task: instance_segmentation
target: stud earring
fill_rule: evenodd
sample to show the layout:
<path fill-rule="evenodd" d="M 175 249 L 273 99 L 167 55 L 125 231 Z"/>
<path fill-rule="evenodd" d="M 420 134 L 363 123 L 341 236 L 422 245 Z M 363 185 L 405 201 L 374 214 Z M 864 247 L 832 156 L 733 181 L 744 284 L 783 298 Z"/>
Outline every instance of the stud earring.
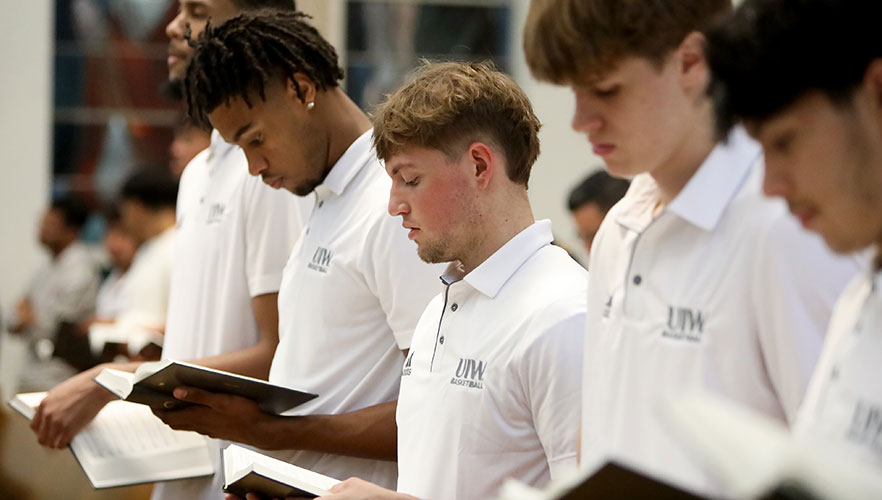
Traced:
<path fill-rule="evenodd" d="M 307 108 L 308 110 L 312 110 L 315 106 L 315 104 L 314 102 L 311 102 L 307 103 Z"/>

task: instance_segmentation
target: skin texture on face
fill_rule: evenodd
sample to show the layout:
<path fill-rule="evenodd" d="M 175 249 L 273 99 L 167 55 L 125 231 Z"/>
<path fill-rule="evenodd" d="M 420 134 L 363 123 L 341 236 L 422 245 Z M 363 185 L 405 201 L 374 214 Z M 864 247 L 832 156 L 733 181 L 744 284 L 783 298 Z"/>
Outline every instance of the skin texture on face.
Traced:
<path fill-rule="evenodd" d="M 854 251 L 882 241 L 882 130 L 879 116 L 873 113 L 872 98 L 866 88 L 858 91 L 851 105 L 837 105 L 820 93 L 809 93 L 759 127 L 748 123 L 748 129 L 763 146 L 766 166 L 764 188 L 765 194 L 785 198 L 791 211 L 805 227 L 822 235 L 830 248 L 838 252 Z"/>
<path fill-rule="evenodd" d="M 122 199 L 119 206 L 121 221 L 123 228 L 135 242 L 138 246 L 149 238 L 145 231 L 149 224 L 150 215 L 148 210 L 143 204 L 138 201 L 130 199 Z"/>
<path fill-rule="evenodd" d="M 59 211 L 50 209 L 44 213 L 39 225 L 38 235 L 40 243 L 49 249 L 53 254 L 57 254 L 78 237 L 76 231 L 66 226 L 62 215 Z"/>
<path fill-rule="evenodd" d="M 408 237 L 417 244 L 419 257 L 430 264 L 458 260 L 467 262 L 472 251 L 481 246 L 480 225 L 481 212 L 476 196 L 474 182 L 472 178 L 473 167 L 468 150 L 463 153 L 458 160 L 451 161 L 438 150 L 412 146 L 407 148 L 387 159 L 385 167 L 392 180 L 389 205 L 389 213 L 393 216 L 401 216 L 404 227 L 410 230 Z"/>
<path fill-rule="evenodd" d="M 124 271 L 128 269 L 133 259 L 137 249 L 137 245 L 134 240 L 124 229 L 121 224 L 111 224 L 108 227 L 104 237 L 104 247 L 108 254 L 114 266 Z"/>
<path fill-rule="evenodd" d="M 231 0 L 179 0 L 179 11 L 166 27 L 165 31 L 169 41 L 167 62 L 170 81 L 179 81 L 184 78 L 188 61 L 192 53 L 192 49 L 184 37 L 189 26 L 191 39 L 196 38 L 202 33 L 210 19 L 214 27 L 235 16 L 240 11 Z"/>
<path fill-rule="evenodd" d="M 664 191 L 669 183 L 674 191 L 681 189 L 714 146 L 711 102 L 704 92 L 709 78 L 701 47 L 702 35 L 692 34 L 659 65 L 640 57 L 625 57 L 611 70 L 591 78 L 584 78 L 571 84 L 575 97 L 575 109 L 572 125 L 573 129 L 584 134 L 592 145 L 594 153 L 602 158 L 608 171 L 615 177 L 630 177 L 647 172 L 653 175 Z"/>
<path fill-rule="evenodd" d="M 328 163 L 329 139 L 316 120 L 320 109 L 309 109 L 306 103 L 314 101 L 316 97 L 315 88 L 309 80 L 298 74 L 297 79 L 306 100 L 299 99 L 291 81 L 279 82 L 267 82 L 264 101 L 257 95 L 249 96 L 250 106 L 241 98 L 234 98 L 212 111 L 209 116 L 212 125 L 228 143 L 239 145 L 246 155 L 251 175 L 260 175 L 265 183 L 276 189 L 284 188 L 299 196 L 310 194 L 324 180 L 332 166 Z"/>
<path fill-rule="evenodd" d="M 605 216 L 605 214 L 596 203 L 589 202 L 579 207 L 571 213 L 577 229 L 580 240 L 582 241 L 586 252 L 590 254 L 592 242 Z"/>

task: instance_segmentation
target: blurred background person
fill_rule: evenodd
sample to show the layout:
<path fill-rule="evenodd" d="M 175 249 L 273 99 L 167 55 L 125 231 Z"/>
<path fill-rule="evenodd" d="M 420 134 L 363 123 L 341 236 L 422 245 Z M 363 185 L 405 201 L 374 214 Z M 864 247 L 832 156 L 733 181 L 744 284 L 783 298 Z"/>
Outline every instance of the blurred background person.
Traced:
<path fill-rule="evenodd" d="M 592 242 L 606 214 L 624 195 L 630 185 L 630 181 L 612 177 L 605 169 L 601 168 L 589 175 L 579 184 L 571 190 L 568 199 L 568 207 L 577 230 L 579 238 L 582 243 L 587 254 L 590 254 Z"/>
<path fill-rule="evenodd" d="M 75 373 L 77 369 L 56 357 L 56 346 L 59 331 L 63 324 L 75 324 L 90 316 L 94 311 L 99 282 L 98 263 L 91 253 L 79 240 L 80 232 L 89 216 L 89 208 L 82 200 L 71 197 L 54 200 L 42 217 L 39 228 L 39 242 L 50 254 L 50 262 L 36 272 L 24 296 L 19 301 L 9 324 L 9 332 L 27 337 L 30 358 L 19 380 L 19 391 L 30 391 L 46 390 Z"/>
<path fill-rule="evenodd" d="M 114 204 L 105 211 L 105 219 L 106 227 L 102 245 L 109 261 L 109 267 L 104 271 L 108 274 L 102 281 L 97 296 L 94 316 L 87 319 L 83 331 L 88 331 L 88 327 L 93 323 L 112 322 L 125 308 L 128 304 L 123 292 L 126 281 L 126 274 L 130 267 L 137 251 L 138 245 L 134 239 L 124 228 L 118 206 Z"/>
<path fill-rule="evenodd" d="M 200 152 L 208 147 L 210 143 L 210 133 L 200 128 L 188 117 L 184 117 L 174 131 L 174 135 L 171 143 L 169 147 L 169 167 L 171 172 L 176 179 L 180 179 L 182 173 L 187 164 Z"/>

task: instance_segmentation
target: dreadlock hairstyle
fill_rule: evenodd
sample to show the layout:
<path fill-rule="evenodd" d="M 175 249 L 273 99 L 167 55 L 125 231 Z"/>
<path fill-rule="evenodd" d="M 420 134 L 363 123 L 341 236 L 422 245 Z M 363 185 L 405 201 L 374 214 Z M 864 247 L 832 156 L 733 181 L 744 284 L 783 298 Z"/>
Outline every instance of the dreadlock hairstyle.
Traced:
<path fill-rule="evenodd" d="M 198 125 L 211 129 L 208 115 L 221 104 L 240 97 L 250 107 L 249 96 L 258 95 L 265 101 L 265 85 L 273 79 L 291 79 L 299 97 L 303 99 L 302 91 L 292 75 L 299 72 L 305 75 L 321 90 L 337 87 L 343 76 L 343 71 L 339 66 L 335 49 L 312 26 L 305 22 L 308 16 L 300 12 L 273 10 L 260 10 L 243 13 L 216 27 L 207 26 L 202 35 L 195 43 L 191 61 L 188 66 L 184 84 L 185 96 L 189 114 Z"/>

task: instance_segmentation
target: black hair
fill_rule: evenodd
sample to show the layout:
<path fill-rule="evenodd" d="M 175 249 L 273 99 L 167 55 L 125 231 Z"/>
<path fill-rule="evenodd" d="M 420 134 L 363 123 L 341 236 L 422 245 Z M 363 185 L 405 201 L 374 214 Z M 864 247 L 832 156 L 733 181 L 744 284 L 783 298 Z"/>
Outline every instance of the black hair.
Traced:
<path fill-rule="evenodd" d="M 296 73 L 304 73 L 321 90 L 337 87 L 343 76 L 335 49 L 310 25 L 303 20 L 309 17 L 301 12 L 270 10 L 260 10 L 241 14 L 216 27 L 208 26 L 195 44 L 195 49 L 187 69 L 184 87 L 188 111 L 195 121 L 206 128 L 210 128 L 208 116 L 216 107 L 235 98 L 241 98 L 250 106 L 249 94 L 256 93 L 265 100 L 265 86 L 272 78 L 289 79 Z M 298 96 L 303 98 L 299 85 L 292 79 Z"/>
<path fill-rule="evenodd" d="M 50 206 L 51 210 L 56 211 L 60 214 L 66 227 L 79 231 L 85 226 L 91 212 L 87 203 L 81 198 L 72 195 L 68 195 L 53 200 Z"/>
<path fill-rule="evenodd" d="M 178 184 L 168 169 L 157 167 L 141 168 L 130 176 L 123 184 L 120 195 L 121 200 L 135 200 L 152 210 L 158 210 L 166 208 L 174 208 L 176 204 Z"/>
<path fill-rule="evenodd" d="M 269 8 L 287 10 L 296 10 L 296 4 L 295 0 L 232 0 L 234 5 L 239 9 L 245 11 L 265 8 Z"/>
<path fill-rule="evenodd" d="M 838 104 L 847 103 L 862 80 L 871 61 L 882 56 L 882 45 L 878 38 L 878 25 L 882 16 L 882 3 L 878 0 L 746 0 L 728 20 L 707 31 L 707 57 L 713 76 L 709 91 L 715 102 L 719 130 L 722 135 L 740 120 L 766 120 L 787 107 L 809 92 L 819 91 Z"/>
<path fill-rule="evenodd" d="M 572 212 L 589 203 L 595 203 L 603 212 L 607 211 L 624 196 L 630 184 L 628 180 L 611 177 L 605 170 L 600 169 L 586 178 L 570 192 L 568 199 L 568 208 Z"/>

